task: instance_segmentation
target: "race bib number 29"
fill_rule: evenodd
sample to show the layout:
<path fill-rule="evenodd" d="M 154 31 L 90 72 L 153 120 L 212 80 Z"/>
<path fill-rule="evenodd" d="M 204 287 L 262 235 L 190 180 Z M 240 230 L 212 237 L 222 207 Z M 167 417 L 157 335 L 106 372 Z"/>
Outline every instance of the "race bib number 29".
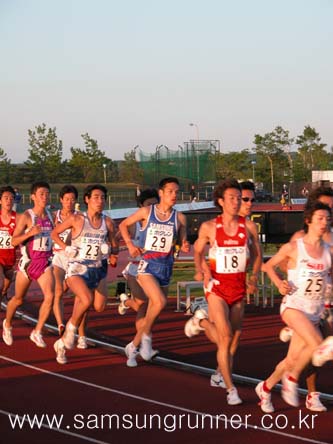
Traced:
<path fill-rule="evenodd" d="M 147 235 L 144 248 L 149 251 L 154 251 L 163 253 L 167 253 L 171 251 L 173 240 L 173 226 L 161 225 L 155 225 L 157 226 L 150 227 L 147 231 Z"/>

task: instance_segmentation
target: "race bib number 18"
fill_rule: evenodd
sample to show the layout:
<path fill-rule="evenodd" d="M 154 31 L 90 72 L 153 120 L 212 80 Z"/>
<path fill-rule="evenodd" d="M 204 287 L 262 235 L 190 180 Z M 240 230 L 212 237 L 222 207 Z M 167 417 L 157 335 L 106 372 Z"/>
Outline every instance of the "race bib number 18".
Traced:
<path fill-rule="evenodd" d="M 239 246 L 237 247 L 218 247 L 216 253 L 216 273 L 230 274 L 234 273 L 245 272 L 246 268 L 246 246 Z"/>

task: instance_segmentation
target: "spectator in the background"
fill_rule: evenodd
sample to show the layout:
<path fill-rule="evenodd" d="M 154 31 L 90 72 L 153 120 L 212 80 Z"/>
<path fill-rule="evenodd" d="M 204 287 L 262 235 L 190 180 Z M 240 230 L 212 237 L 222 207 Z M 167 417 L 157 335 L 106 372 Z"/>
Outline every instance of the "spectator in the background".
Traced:
<path fill-rule="evenodd" d="M 190 201 L 192 202 L 196 200 L 196 196 L 195 187 L 194 185 L 191 186 L 190 195 Z"/>
<path fill-rule="evenodd" d="M 12 210 L 16 212 L 17 212 L 19 204 L 21 203 L 22 196 L 19 191 L 18 188 L 14 188 L 14 193 L 15 191 L 13 205 Z"/>
<path fill-rule="evenodd" d="M 141 194 L 141 189 L 139 185 L 139 184 L 136 186 L 135 197 L 138 208 L 139 207 L 141 206 L 139 201 Z"/>
<path fill-rule="evenodd" d="M 304 186 L 301 192 L 302 196 L 306 198 L 307 198 L 309 194 L 309 190 Z"/>

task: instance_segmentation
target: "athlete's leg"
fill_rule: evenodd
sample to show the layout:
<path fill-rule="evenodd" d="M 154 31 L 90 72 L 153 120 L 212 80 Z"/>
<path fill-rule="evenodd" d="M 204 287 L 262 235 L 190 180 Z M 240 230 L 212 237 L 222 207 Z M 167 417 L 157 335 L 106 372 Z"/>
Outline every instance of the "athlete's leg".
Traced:
<path fill-rule="evenodd" d="M 54 280 L 53 269 L 52 267 L 48 267 L 37 280 L 38 283 L 42 291 L 43 295 L 43 301 L 40 307 L 38 321 L 34 330 L 40 333 L 46 321 L 50 314 L 52 307 L 54 296 Z"/>
<path fill-rule="evenodd" d="M 55 282 L 55 287 L 53 307 L 53 311 L 58 327 L 64 324 L 63 301 L 63 287 L 65 275 L 65 270 L 55 265 L 53 267 Z"/>
<path fill-rule="evenodd" d="M 15 295 L 8 301 L 6 313 L 6 325 L 8 328 L 11 326 L 12 318 L 14 317 L 16 310 L 19 306 L 23 304 L 23 301 L 27 291 L 31 283 L 31 281 L 27 278 L 23 272 L 18 271 L 16 276 L 15 285 Z"/>

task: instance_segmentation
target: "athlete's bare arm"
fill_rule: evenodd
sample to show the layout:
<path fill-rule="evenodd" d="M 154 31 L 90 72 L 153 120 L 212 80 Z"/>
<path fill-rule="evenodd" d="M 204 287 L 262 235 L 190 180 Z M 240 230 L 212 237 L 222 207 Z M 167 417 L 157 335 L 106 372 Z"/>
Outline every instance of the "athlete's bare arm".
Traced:
<path fill-rule="evenodd" d="M 144 226 L 148 218 L 150 211 L 150 207 L 141 207 L 132 215 L 123 220 L 119 225 L 119 230 L 125 243 L 128 248 L 130 256 L 133 257 L 140 256 L 141 252 L 140 248 L 134 245 L 132 241 L 130 229 L 131 225 L 135 224 L 137 222 L 141 222 L 141 225 Z"/>
<path fill-rule="evenodd" d="M 29 238 L 39 234 L 41 231 L 41 227 L 38 225 L 33 225 L 31 217 L 29 212 L 27 211 L 21 214 L 16 223 L 16 226 L 12 238 L 12 242 L 13 248 L 28 240 Z"/>
<path fill-rule="evenodd" d="M 108 229 L 108 240 L 110 244 L 111 248 L 109 259 L 110 264 L 112 267 L 116 267 L 118 258 L 119 250 L 119 238 L 117 235 L 116 225 L 114 221 L 109 217 L 106 217 L 106 225 Z"/>
<path fill-rule="evenodd" d="M 254 294 L 257 290 L 257 282 L 259 273 L 261 269 L 262 259 L 262 254 L 261 247 L 259 241 L 258 233 L 256 224 L 250 220 L 246 220 L 246 226 L 250 242 L 249 243 L 250 256 L 251 258 L 252 273 L 248 280 L 247 286 L 247 290 L 249 294 Z"/>
<path fill-rule="evenodd" d="M 211 237 L 213 232 L 215 235 L 216 229 L 216 223 L 214 218 L 212 220 L 202 223 L 199 230 L 198 237 L 194 245 L 194 259 L 195 267 L 196 271 L 194 276 L 195 280 L 201 281 L 202 279 L 204 282 L 204 286 L 207 287 L 211 278 L 211 274 L 210 269 L 205 259 L 205 253 L 207 244 L 213 245 L 214 239 Z"/>
<path fill-rule="evenodd" d="M 186 218 L 184 214 L 182 213 L 177 213 L 179 230 L 178 235 L 180 242 L 181 251 L 188 253 L 190 250 L 190 245 L 188 241 L 187 240 L 187 235 Z"/>
<path fill-rule="evenodd" d="M 287 262 L 289 268 L 294 268 L 296 263 L 296 259 L 297 251 L 296 241 L 292 241 L 282 246 L 278 252 L 265 264 L 265 270 L 269 277 L 278 289 L 281 294 L 284 295 L 288 294 L 291 290 L 291 288 L 287 280 L 282 279 L 276 271 L 274 267 L 279 267 L 281 263 Z"/>
<path fill-rule="evenodd" d="M 71 215 L 63 222 L 55 226 L 51 233 L 51 237 L 53 241 L 63 249 L 65 249 L 67 245 L 65 244 L 59 236 L 61 233 L 68 229 L 71 229 L 72 233 L 71 232 L 72 237 L 76 237 L 77 233 L 78 235 L 81 230 L 84 222 L 84 217 L 82 213 L 77 213 Z"/>

